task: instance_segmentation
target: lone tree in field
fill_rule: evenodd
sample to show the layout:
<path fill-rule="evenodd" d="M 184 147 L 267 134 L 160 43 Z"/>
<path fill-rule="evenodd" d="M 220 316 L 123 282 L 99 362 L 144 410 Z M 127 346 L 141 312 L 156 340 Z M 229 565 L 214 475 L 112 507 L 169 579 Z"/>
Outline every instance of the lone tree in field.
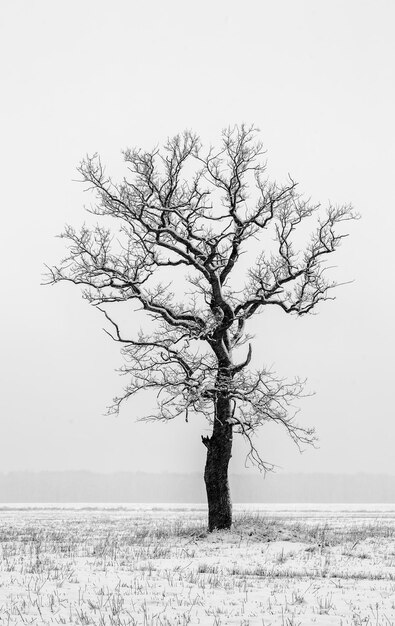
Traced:
<path fill-rule="evenodd" d="M 327 280 L 325 259 L 336 250 L 345 234 L 337 233 L 337 225 L 354 217 L 350 206 L 330 207 L 325 212 L 300 195 L 292 178 L 283 186 L 265 179 L 265 160 L 261 142 L 257 141 L 255 129 L 242 125 L 223 131 L 220 148 L 203 150 L 199 137 L 188 131 L 169 140 L 163 148 L 150 151 L 128 150 L 123 153 L 129 175 L 117 184 L 107 175 L 97 154 L 84 160 L 79 168 L 82 179 L 95 193 L 97 202 L 89 211 L 98 216 L 115 218 L 115 230 L 99 225 L 78 231 L 68 225 L 61 236 L 68 241 L 68 254 L 58 267 L 51 268 L 48 282 L 70 281 L 84 287 L 83 296 L 104 314 L 112 338 L 121 344 L 125 363 L 122 370 L 128 377 L 128 383 L 121 397 L 116 398 L 109 412 L 117 412 L 123 402 L 141 391 L 150 389 L 157 392 L 157 411 L 144 420 L 170 420 L 182 415 L 203 414 L 212 427 L 212 435 L 201 438 L 208 451 L 204 477 L 207 491 L 210 530 L 229 528 L 233 522 L 228 480 L 228 470 L 234 432 L 243 435 L 249 444 L 249 457 L 263 470 L 272 469 L 260 456 L 254 444 L 253 435 L 258 427 L 270 421 L 280 424 L 297 445 L 309 444 L 315 440 L 314 430 L 296 424 L 294 402 L 303 392 L 303 383 L 299 380 L 285 382 L 266 369 L 251 370 L 252 345 L 246 331 L 247 321 L 266 306 L 278 306 L 283 312 L 300 316 L 309 313 L 319 302 L 329 299 L 335 283 Z M 114 316 L 115 304 L 129 302 L 131 316 L 136 310 L 135 302 L 150 319 L 146 328 L 130 335 Z M 254 257 L 247 269 L 243 269 L 250 254 Z"/>

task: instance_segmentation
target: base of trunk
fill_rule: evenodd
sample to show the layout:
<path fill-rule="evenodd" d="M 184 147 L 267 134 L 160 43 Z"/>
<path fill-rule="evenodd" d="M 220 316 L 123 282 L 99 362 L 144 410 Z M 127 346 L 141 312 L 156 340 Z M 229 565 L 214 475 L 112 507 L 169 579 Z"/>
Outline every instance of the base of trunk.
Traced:
<path fill-rule="evenodd" d="M 212 497 L 208 496 L 208 506 L 209 510 L 208 519 L 208 528 L 209 532 L 216 530 L 226 530 L 231 528 L 232 524 L 232 507 L 229 492 L 229 486 L 228 483 L 222 487 L 222 497 Z M 220 490 L 216 490 L 217 494 Z"/>
<path fill-rule="evenodd" d="M 206 488 L 208 504 L 208 528 L 209 532 L 215 530 L 230 529 L 232 524 L 232 505 L 231 501 L 228 477 L 228 467 L 231 456 L 232 438 L 232 426 L 228 424 L 223 424 L 220 429 L 216 428 L 211 438 L 202 436 L 202 440 L 207 449 L 207 457 L 204 476 Z"/>

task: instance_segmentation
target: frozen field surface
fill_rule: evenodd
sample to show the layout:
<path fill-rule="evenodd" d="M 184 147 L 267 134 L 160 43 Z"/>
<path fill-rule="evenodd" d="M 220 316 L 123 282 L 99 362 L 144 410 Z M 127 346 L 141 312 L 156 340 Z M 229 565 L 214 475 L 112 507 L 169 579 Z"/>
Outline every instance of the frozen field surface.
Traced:
<path fill-rule="evenodd" d="M 233 531 L 206 533 L 206 507 L 202 505 L 0 505 L 0 624 L 67 624 L 107 626 L 180 626 L 197 624 L 215 626 L 283 626 L 328 625 L 395 626 L 395 505 L 235 505 L 234 510 L 235 521 Z"/>

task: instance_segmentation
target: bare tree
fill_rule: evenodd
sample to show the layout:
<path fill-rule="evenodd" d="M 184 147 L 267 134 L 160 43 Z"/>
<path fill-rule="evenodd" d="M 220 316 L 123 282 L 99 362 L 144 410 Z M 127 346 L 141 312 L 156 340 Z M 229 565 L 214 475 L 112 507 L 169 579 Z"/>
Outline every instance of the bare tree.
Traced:
<path fill-rule="evenodd" d="M 204 151 L 199 138 L 189 130 L 168 140 L 163 148 L 146 152 L 136 149 L 123 152 L 129 175 L 117 184 L 106 173 L 98 155 L 86 158 L 78 167 L 83 180 L 96 193 L 96 203 L 90 213 L 117 219 L 116 238 L 113 230 L 104 226 L 84 227 L 78 231 L 68 225 L 61 236 L 68 241 L 68 254 L 59 265 L 49 269 L 48 283 L 68 281 L 84 286 L 83 296 L 104 315 L 108 323 L 106 332 L 121 345 L 125 363 L 122 370 L 128 377 L 128 383 L 121 397 L 116 398 L 109 412 L 118 412 L 122 403 L 142 390 L 157 391 L 157 410 L 146 420 L 170 420 L 182 415 L 203 414 L 212 426 L 212 435 L 201 438 L 208 451 L 204 477 L 207 491 L 210 530 L 231 527 L 232 511 L 228 480 L 228 469 L 234 433 L 240 433 L 248 442 L 250 459 L 265 471 L 273 467 L 261 458 L 253 439 L 256 428 L 267 422 L 279 423 L 298 446 L 315 442 L 314 430 L 296 424 L 294 401 L 303 394 L 303 380 L 286 382 L 265 368 L 255 371 L 248 367 L 252 356 L 251 338 L 246 332 L 246 322 L 266 306 L 278 306 L 283 312 L 301 316 L 308 313 L 320 302 L 329 299 L 336 283 L 327 279 L 325 259 L 336 250 L 345 235 L 337 232 L 337 225 L 355 217 L 350 206 L 330 207 L 324 211 L 299 195 L 293 179 L 282 185 L 267 181 L 263 148 L 255 129 L 241 125 L 223 131 L 220 148 Z M 121 302 L 137 303 L 150 319 L 150 331 L 141 331 L 132 336 L 114 316 L 113 305 Z M 253 254 L 258 250 L 248 269 L 240 271 L 242 253 Z M 178 300 L 171 289 L 178 287 Z M 235 357 L 240 347 L 242 356 Z"/>

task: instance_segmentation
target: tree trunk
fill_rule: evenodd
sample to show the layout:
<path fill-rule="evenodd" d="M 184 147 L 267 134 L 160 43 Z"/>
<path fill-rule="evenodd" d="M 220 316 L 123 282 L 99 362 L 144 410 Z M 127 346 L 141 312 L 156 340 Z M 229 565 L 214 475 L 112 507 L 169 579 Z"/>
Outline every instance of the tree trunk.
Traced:
<path fill-rule="evenodd" d="M 232 522 L 232 506 L 229 487 L 228 476 L 228 467 L 231 456 L 233 434 L 232 430 L 232 426 L 228 421 L 230 414 L 230 403 L 229 399 L 219 396 L 216 402 L 216 408 L 212 437 L 202 437 L 202 441 L 207 448 L 207 457 L 204 476 L 206 487 L 208 506 L 208 528 L 210 532 L 216 529 L 230 529 Z"/>

